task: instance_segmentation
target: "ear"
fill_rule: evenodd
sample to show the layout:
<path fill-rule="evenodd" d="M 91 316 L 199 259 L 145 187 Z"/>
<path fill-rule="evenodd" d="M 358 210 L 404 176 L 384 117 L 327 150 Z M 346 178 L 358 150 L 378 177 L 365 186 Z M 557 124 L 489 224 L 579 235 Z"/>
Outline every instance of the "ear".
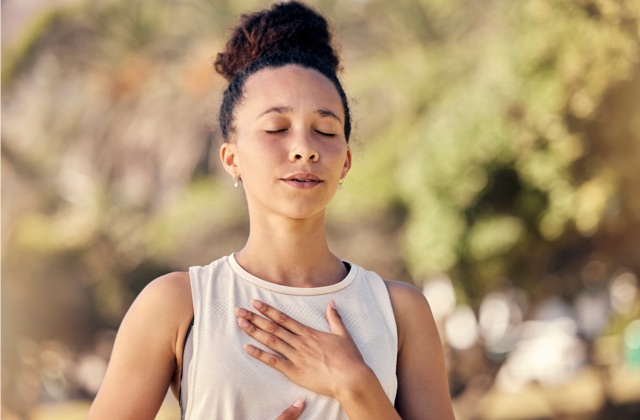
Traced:
<path fill-rule="evenodd" d="M 237 148 L 235 143 L 224 142 L 220 148 L 220 158 L 224 168 L 231 176 L 241 176 L 237 163 Z"/>
<path fill-rule="evenodd" d="M 346 158 L 344 164 L 342 172 L 341 179 L 344 179 L 349 171 L 351 167 L 352 161 L 352 153 L 350 147 L 348 147 L 347 150 Z"/>

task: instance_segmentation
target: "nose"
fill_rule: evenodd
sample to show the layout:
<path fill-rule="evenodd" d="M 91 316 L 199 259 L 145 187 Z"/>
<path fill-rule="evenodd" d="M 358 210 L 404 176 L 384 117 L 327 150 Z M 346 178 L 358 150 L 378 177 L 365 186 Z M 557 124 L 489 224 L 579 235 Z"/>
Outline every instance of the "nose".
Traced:
<path fill-rule="evenodd" d="M 299 161 L 304 161 L 317 162 L 319 159 L 319 154 L 315 146 L 310 134 L 307 135 L 301 134 L 294 138 L 291 145 L 290 154 L 290 159 L 292 162 Z"/>

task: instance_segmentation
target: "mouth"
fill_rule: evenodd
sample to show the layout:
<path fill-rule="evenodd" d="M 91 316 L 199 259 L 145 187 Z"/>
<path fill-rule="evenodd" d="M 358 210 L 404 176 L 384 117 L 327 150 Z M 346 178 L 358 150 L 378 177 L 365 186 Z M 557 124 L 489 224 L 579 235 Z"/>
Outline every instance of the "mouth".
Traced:
<path fill-rule="evenodd" d="M 322 182 L 322 181 L 310 179 L 302 178 L 287 178 L 286 181 L 303 182 Z"/>
<path fill-rule="evenodd" d="M 311 188 L 316 186 L 323 182 L 320 178 L 315 175 L 311 174 L 297 174 L 281 179 L 286 183 L 297 188 Z"/>

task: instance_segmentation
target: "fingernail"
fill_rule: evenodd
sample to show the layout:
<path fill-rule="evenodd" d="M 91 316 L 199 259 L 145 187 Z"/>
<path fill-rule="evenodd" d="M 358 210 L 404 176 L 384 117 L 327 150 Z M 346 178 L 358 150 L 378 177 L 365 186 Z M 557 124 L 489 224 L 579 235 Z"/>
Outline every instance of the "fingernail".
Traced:
<path fill-rule="evenodd" d="M 249 326 L 249 322 L 246 319 L 242 318 L 238 318 L 237 320 L 239 325 L 244 328 L 248 327 Z"/>
<path fill-rule="evenodd" d="M 304 405 L 305 397 L 303 396 L 301 396 L 291 405 L 296 408 L 300 408 Z"/>
<path fill-rule="evenodd" d="M 334 300 L 333 299 L 329 301 L 329 305 L 335 310 L 337 310 L 337 308 Z"/>
<path fill-rule="evenodd" d="M 237 315 L 241 317 L 243 317 L 247 315 L 247 311 L 243 308 L 238 308 L 237 311 Z"/>
<path fill-rule="evenodd" d="M 262 310 L 266 308 L 266 304 L 259 300 L 255 299 L 254 300 L 254 307 L 259 310 Z"/>

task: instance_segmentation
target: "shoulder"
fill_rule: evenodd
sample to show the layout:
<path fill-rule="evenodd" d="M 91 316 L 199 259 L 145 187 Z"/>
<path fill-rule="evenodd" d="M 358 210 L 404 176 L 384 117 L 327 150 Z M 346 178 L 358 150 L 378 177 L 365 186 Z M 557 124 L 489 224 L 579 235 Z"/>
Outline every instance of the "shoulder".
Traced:
<path fill-rule="evenodd" d="M 126 347 L 132 352 L 136 349 L 143 348 L 148 352 L 158 351 L 180 368 L 181 364 L 184 341 L 193 317 L 193 308 L 189 272 L 173 272 L 157 278 L 149 283 L 140 293 L 135 300 L 124 318 L 118 333 Z"/>
<path fill-rule="evenodd" d="M 410 313 L 414 310 L 419 308 L 428 309 L 429 305 L 423 293 L 415 286 L 406 282 L 390 280 L 385 280 L 385 284 L 387 288 L 396 316 L 400 315 L 406 312 Z M 400 313 L 396 313 L 396 307 Z"/>
<path fill-rule="evenodd" d="M 399 281 L 385 280 L 398 329 L 399 349 L 401 349 L 407 338 L 413 336 L 417 333 L 423 334 L 426 332 L 432 334 L 437 333 L 433 316 L 428 302 L 423 293 L 414 285 L 404 282 Z"/>
<path fill-rule="evenodd" d="M 176 338 L 181 335 L 183 329 L 187 329 L 193 315 L 193 308 L 189 272 L 173 272 L 157 278 L 149 283 L 140 293 L 132 305 L 125 318 L 132 318 L 138 320 L 138 325 L 142 326 L 147 324 L 147 322 L 154 321 L 153 325 L 165 327 L 169 333 Z"/>
<path fill-rule="evenodd" d="M 148 284 L 142 291 L 138 297 L 149 300 L 154 300 L 158 299 L 167 301 L 168 303 L 174 300 L 183 300 L 186 296 L 190 298 L 191 290 L 189 272 L 171 272 L 155 279 Z"/>
<path fill-rule="evenodd" d="M 136 300 L 136 304 L 140 306 L 151 307 L 157 308 L 163 312 L 167 312 L 167 309 L 173 309 L 177 311 L 186 310 L 191 304 L 191 286 L 188 272 L 172 272 L 157 278 L 149 283 L 142 291 Z"/>

